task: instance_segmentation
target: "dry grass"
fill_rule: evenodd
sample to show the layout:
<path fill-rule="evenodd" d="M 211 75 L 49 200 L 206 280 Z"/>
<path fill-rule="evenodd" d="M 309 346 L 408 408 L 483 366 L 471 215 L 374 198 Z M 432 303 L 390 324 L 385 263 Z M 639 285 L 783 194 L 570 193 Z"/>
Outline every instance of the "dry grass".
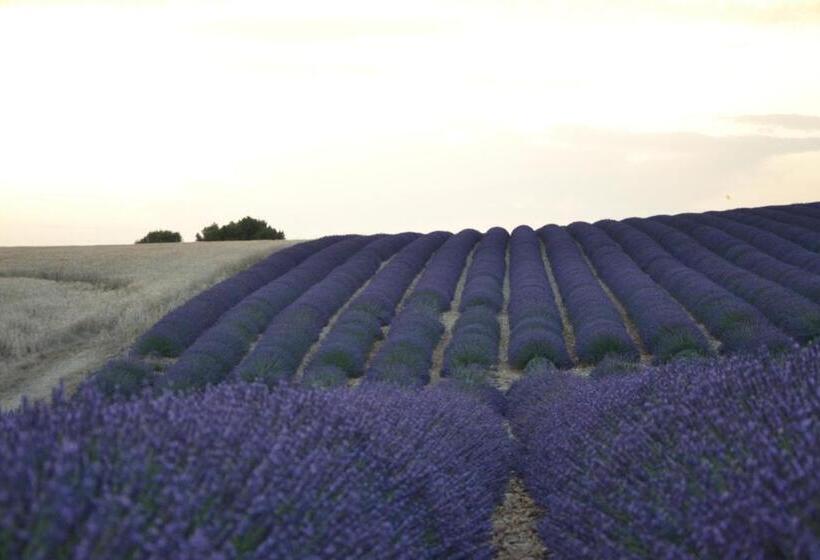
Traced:
<path fill-rule="evenodd" d="M 168 311 L 201 290 L 270 254 L 274 250 L 291 245 L 295 241 L 249 241 L 112 246 L 0 248 L 0 409 L 15 406 L 23 394 L 36 398 L 45 397 L 62 377 L 69 388 L 75 386 L 86 374 L 129 347 L 136 337 Z"/>

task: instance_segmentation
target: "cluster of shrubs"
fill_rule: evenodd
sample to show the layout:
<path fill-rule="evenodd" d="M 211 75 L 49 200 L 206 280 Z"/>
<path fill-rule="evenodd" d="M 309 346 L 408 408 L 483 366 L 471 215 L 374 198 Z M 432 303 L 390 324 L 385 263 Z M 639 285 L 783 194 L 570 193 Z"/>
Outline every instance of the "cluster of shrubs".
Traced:
<path fill-rule="evenodd" d="M 264 239 L 277 240 L 285 239 L 285 233 L 274 228 L 268 225 L 266 221 L 257 219 L 247 216 L 236 222 L 232 221 L 225 225 L 221 226 L 215 223 L 202 229 L 201 233 L 196 234 L 196 241 L 217 241 L 240 240 L 260 240 Z"/>
<path fill-rule="evenodd" d="M 237 221 L 232 221 L 222 227 L 215 223 L 202 229 L 201 233 L 196 234 L 196 241 L 260 240 L 264 239 L 275 240 L 285 240 L 285 233 L 268 225 L 266 221 L 247 216 Z M 150 232 L 135 243 L 140 244 L 153 243 L 182 242 L 181 233 L 168 230 L 156 230 Z"/>
<path fill-rule="evenodd" d="M 182 242 L 182 237 L 180 233 L 167 230 L 156 230 L 150 232 L 140 239 L 135 242 L 136 244 L 155 243 Z"/>

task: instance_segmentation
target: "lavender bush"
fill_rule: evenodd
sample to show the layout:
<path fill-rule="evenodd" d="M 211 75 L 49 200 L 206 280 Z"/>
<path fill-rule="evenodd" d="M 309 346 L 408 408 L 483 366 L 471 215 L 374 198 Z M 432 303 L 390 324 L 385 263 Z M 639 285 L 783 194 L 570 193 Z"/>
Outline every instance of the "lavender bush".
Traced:
<path fill-rule="evenodd" d="M 467 272 L 460 307 L 461 312 L 453 328 L 451 340 L 445 349 L 442 374 L 461 378 L 471 385 L 488 380 L 489 369 L 497 364 L 500 339 L 500 327 L 497 315 L 502 308 L 504 299 L 503 288 L 506 264 L 506 249 L 509 236 L 503 228 L 492 228 L 484 236 L 476 248 L 471 264 Z"/>
<path fill-rule="evenodd" d="M 478 305 L 469 308 L 462 312 L 454 325 L 452 337 L 445 350 L 442 374 L 448 375 L 465 366 L 478 365 L 488 368 L 497 365 L 500 339 L 500 328 L 496 311 L 482 305 Z"/>
<path fill-rule="evenodd" d="M 763 229 L 789 240 L 805 248 L 816 252 L 820 250 L 820 242 L 817 241 L 816 236 L 812 231 L 767 217 L 756 213 L 740 210 L 731 210 L 729 211 L 721 212 L 720 215 L 729 219 L 748 225 Z"/>
<path fill-rule="evenodd" d="M 507 483 L 512 448 L 499 416 L 475 399 L 447 389 L 410 393 L 381 386 L 321 392 L 285 387 L 270 392 L 263 384 L 224 384 L 187 395 L 169 393 L 113 403 L 88 386 L 70 401 L 57 394 L 51 406 L 29 406 L 0 416 L 0 557 L 17 559 L 98 558 L 490 558 L 491 517 Z"/>
<path fill-rule="evenodd" d="M 412 305 L 415 301 L 423 305 L 430 305 L 440 312 L 448 310 L 452 301 L 458 281 L 462 273 L 467 256 L 481 237 L 480 233 L 472 229 L 465 229 L 447 240 L 433 257 L 430 264 L 421 277 L 410 296 L 408 303 Z"/>
<path fill-rule="evenodd" d="M 694 239 L 719 256 L 738 266 L 786 287 L 816 303 L 820 302 L 820 276 L 771 256 L 716 228 L 702 224 L 682 216 L 658 216 L 658 221 L 687 233 Z"/>
<path fill-rule="evenodd" d="M 809 243 L 815 248 L 820 247 L 820 231 L 817 229 L 820 224 L 817 220 L 805 216 L 800 213 L 771 206 L 760 207 L 747 210 L 749 213 L 764 217 L 767 219 L 783 223 L 791 227 L 794 232 L 799 233 L 804 240 Z"/>
<path fill-rule="evenodd" d="M 396 317 L 391 324 L 385 342 L 376 354 L 367 371 L 365 382 L 388 382 L 406 385 L 425 385 L 429 380 L 433 352 L 444 330 L 439 314 L 449 308 L 467 257 L 480 236 L 475 230 L 464 230 L 449 238 L 432 257 L 401 312 Z"/>
<path fill-rule="evenodd" d="M 820 306 L 772 281 L 768 280 L 732 264 L 716 255 L 698 243 L 689 236 L 654 219 L 636 219 L 632 218 L 625 221 L 637 227 L 655 239 L 684 264 L 697 270 L 757 307 L 767 318 L 797 340 L 806 343 L 820 336 Z"/>
<path fill-rule="evenodd" d="M 709 212 L 701 214 L 683 214 L 679 216 L 719 229 L 753 246 L 762 251 L 783 261 L 813 273 L 820 274 L 820 255 L 801 246 L 766 230 L 751 226 L 728 219 L 715 212 Z"/>
<path fill-rule="evenodd" d="M 249 294 L 280 276 L 313 254 L 349 237 L 350 236 L 329 236 L 317 240 L 306 242 L 278 251 L 247 269 L 201 292 L 166 315 L 138 339 L 134 346 L 134 352 L 139 355 L 153 353 L 165 356 L 177 356 L 195 340 L 198 336 L 217 321 L 219 317 Z"/>
<path fill-rule="evenodd" d="M 344 383 L 348 377 L 362 376 L 371 349 L 376 340 L 382 337 L 382 326 L 391 323 L 396 307 L 407 288 L 432 254 L 450 234 L 435 232 L 417 239 L 402 249 L 372 279 L 341 315 L 323 341 L 304 373 L 305 383 L 325 386 Z"/>
<path fill-rule="evenodd" d="M 503 286 L 506 268 L 506 253 L 509 234 L 503 228 L 495 227 L 485 233 L 474 253 L 472 263 L 466 277 L 461 299 L 460 308 L 464 310 L 470 307 L 481 305 L 489 308 L 496 312 L 500 312 L 504 302 Z"/>
<path fill-rule="evenodd" d="M 248 381 L 262 381 L 270 385 L 290 377 L 295 373 L 308 350 L 319 337 L 322 329 L 330 319 L 344 304 L 377 270 L 381 262 L 406 244 L 410 240 L 399 236 L 384 236 L 375 240 L 332 272 L 274 318 L 257 342 L 253 349 L 233 371 L 232 376 Z"/>
<path fill-rule="evenodd" d="M 538 232 L 543 242 L 560 292 L 575 334 L 576 352 L 583 363 L 596 363 L 608 354 L 616 354 L 622 356 L 630 356 L 637 360 L 638 350 L 627 332 L 621 316 L 584 259 L 575 241 L 565 228 L 553 225 L 548 225 L 541 228 Z"/>
<path fill-rule="evenodd" d="M 523 369 L 534 358 L 546 358 L 560 367 L 568 367 L 572 365 L 565 344 L 563 333 L 563 324 L 547 274 L 541 252 L 541 245 L 534 231 L 528 226 L 519 226 L 512 233 L 510 240 L 510 298 L 508 309 L 511 330 L 509 346 L 509 361 L 515 367 Z"/>
<path fill-rule="evenodd" d="M 365 237 L 354 237 L 335 244 L 315 254 L 281 277 L 254 292 L 225 314 L 217 323 L 198 338 L 167 371 L 162 383 L 177 389 L 193 389 L 222 381 L 246 354 L 251 345 L 275 317 L 313 286 L 372 240 Z"/>
<path fill-rule="evenodd" d="M 820 529 L 817 523 L 820 504 L 820 422 L 820 349 L 813 347 L 785 356 L 738 356 L 717 361 L 697 360 L 676 363 L 632 375 L 595 380 L 552 371 L 527 376 L 510 390 L 507 403 L 512 426 L 526 448 L 520 465 L 527 488 L 546 513 L 537 528 L 548 550 L 558 558 L 816 558 L 820 552 Z"/>
<path fill-rule="evenodd" d="M 678 356 L 711 353 L 707 340 L 681 305 L 662 288 L 631 259 L 625 253 L 620 246 L 601 229 L 587 223 L 577 222 L 567 227 L 569 231 L 581 245 L 600 276 L 619 299 L 636 326 L 644 344 L 657 362 L 665 362 Z"/>
<path fill-rule="evenodd" d="M 805 216 L 814 219 L 814 224 L 812 227 L 815 231 L 820 230 L 820 208 L 819 208 L 811 203 L 806 203 L 804 204 L 794 204 L 778 206 L 773 206 L 771 207 L 794 214 Z"/>
<path fill-rule="evenodd" d="M 689 268 L 676 259 L 653 239 L 627 223 L 604 220 L 594 224 L 617 240 L 627 254 L 661 286 L 683 304 L 690 313 L 706 326 L 710 333 L 722 343 L 722 348 L 731 352 L 755 350 L 763 345 L 773 349 L 790 347 L 791 339 L 770 323 L 759 310 L 696 270 Z"/>

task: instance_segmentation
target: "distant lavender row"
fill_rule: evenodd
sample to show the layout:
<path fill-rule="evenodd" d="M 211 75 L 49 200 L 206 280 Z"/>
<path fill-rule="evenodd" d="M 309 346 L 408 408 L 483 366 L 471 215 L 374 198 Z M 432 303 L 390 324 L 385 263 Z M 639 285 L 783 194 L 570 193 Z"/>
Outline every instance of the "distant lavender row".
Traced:
<path fill-rule="evenodd" d="M 461 299 L 460 310 L 464 310 L 470 307 L 481 305 L 498 312 L 502 309 L 504 301 L 503 286 L 506 267 L 506 253 L 509 235 L 503 228 L 495 227 L 487 231 L 475 251 L 471 265 L 466 277 Z"/>
<path fill-rule="evenodd" d="M 632 218 L 624 221 L 639 228 L 660 243 L 684 264 L 699 271 L 756 307 L 773 323 L 802 343 L 813 340 L 820 335 L 820 306 L 772 281 L 763 278 L 732 264 L 716 255 L 685 234 L 666 225 L 655 219 L 636 219 Z"/>
<path fill-rule="evenodd" d="M 766 253 L 780 260 L 820 275 L 820 255 L 766 230 L 744 224 L 725 218 L 719 213 L 704 213 L 702 214 L 683 214 L 678 216 L 688 218 L 702 224 L 712 226 L 748 243 Z"/>
<path fill-rule="evenodd" d="M 772 349 L 788 347 L 792 341 L 768 321 L 759 310 L 699 272 L 684 265 L 646 234 L 627 223 L 605 220 L 594 224 L 615 239 L 632 259 L 660 285 L 685 306 L 690 313 L 707 327 L 710 333 L 720 341 L 725 349 L 732 352 L 754 350 L 763 345 Z"/>
<path fill-rule="evenodd" d="M 497 364 L 500 340 L 500 327 L 497 315 L 503 305 L 503 284 L 505 273 L 505 262 L 508 233 L 503 228 L 492 228 L 486 233 L 477 247 L 467 274 L 460 305 L 461 312 L 453 328 L 452 337 L 444 352 L 443 375 L 448 376 L 458 375 L 462 371 L 474 365 L 476 374 L 483 371 L 486 375 L 490 368 Z"/>
<path fill-rule="evenodd" d="M 617 355 L 625 358 L 637 360 L 638 350 L 627 332 L 623 321 L 612 301 L 604 291 L 583 257 L 573 238 L 564 228 L 549 224 L 539 230 L 559 290 L 575 335 L 576 351 L 580 360 L 585 363 L 596 363 L 609 354 Z"/>
<path fill-rule="evenodd" d="M 367 286 L 349 305 L 326 336 L 304 372 L 304 382 L 309 385 L 332 386 L 344 384 L 349 377 L 363 376 L 367 358 L 376 340 L 382 337 L 382 326 L 388 325 L 394 316 L 397 305 L 414 278 L 418 275 L 431 255 L 450 235 L 443 232 L 433 232 L 415 240 L 401 250 L 375 275 Z"/>
<path fill-rule="evenodd" d="M 271 321 L 251 351 L 232 372 L 233 377 L 249 381 L 260 381 L 271 385 L 293 376 L 312 344 L 319 338 L 322 328 L 344 304 L 376 271 L 383 260 L 387 259 L 417 236 L 417 234 L 403 234 L 399 235 L 379 236 L 312 287 Z"/>
<path fill-rule="evenodd" d="M 184 396 L 171 393 L 112 404 L 89 387 L 72 399 L 0 415 L 0 557 L 10 559 L 103 558 L 490 558 L 491 518 L 509 476 L 512 448 L 499 416 L 474 399 L 443 389 L 413 393 L 380 386 L 353 391 L 309 391 L 282 387 L 273 391 L 258 384 L 224 384 Z"/>
<path fill-rule="evenodd" d="M 820 250 L 820 242 L 814 232 L 758 214 L 740 210 L 732 210 L 719 213 L 719 215 L 747 225 L 754 226 L 766 230 L 791 241 L 805 248 L 816 252 Z"/>
<path fill-rule="evenodd" d="M 480 236 L 477 231 L 468 229 L 450 237 L 433 256 L 401 311 L 392 322 L 385 342 L 373 358 L 365 377 L 365 382 L 388 382 L 411 386 L 426 384 L 429 380 L 433 351 L 444 331 L 439 314 L 449 308 L 460 275 L 468 255 Z"/>
<path fill-rule="evenodd" d="M 300 243 L 294 246 L 280 250 L 245 270 L 201 292 L 163 317 L 137 340 L 133 350 L 140 355 L 154 353 L 164 356 L 177 356 L 203 332 L 217 321 L 219 317 L 249 294 L 272 281 L 303 261 L 308 257 L 346 238 L 348 236 L 329 236 L 317 240 Z"/>
<path fill-rule="evenodd" d="M 627 376 L 597 380 L 547 370 L 524 378 L 507 394 L 512 427 L 524 444 L 522 470 L 526 488 L 545 513 L 537 529 L 548 550 L 557 558 L 816 558 L 820 552 L 820 529 L 816 523 L 820 498 L 820 423 L 820 348 L 812 347 L 783 358 L 746 356 L 716 361 L 685 361 Z"/>
<path fill-rule="evenodd" d="M 665 291 L 628 256 L 618 244 L 601 229 L 587 223 L 577 222 L 567 228 L 581 245 L 600 276 L 624 306 L 628 314 L 635 324 L 643 342 L 656 361 L 664 362 L 682 354 L 710 354 L 707 340 L 680 304 Z"/>
<path fill-rule="evenodd" d="M 509 360 L 513 367 L 522 369 L 534 358 L 540 357 L 548 359 L 559 367 L 568 367 L 572 365 L 564 340 L 563 325 L 560 314 L 546 271 L 541 252 L 541 245 L 534 231 L 528 226 L 519 226 L 514 230 L 510 239 L 510 299 L 508 307 L 511 331 L 509 345 Z"/>
<path fill-rule="evenodd" d="M 813 229 L 816 231 L 820 230 L 820 207 L 816 206 L 816 203 L 808 203 L 804 204 L 794 204 L 778 206 L 774 206 L 773 208 L 809 217 L 816 221 Z"/>
<path fill-rule="evenodd" d="M 769 206 L 740 211 L 747 212 L 786 224 L 792 228 L 794 232 L 799 232 L 803 239 L 813 245 L 813 247 L 820 247 L 820 234 L 818 221 L 810 217 L 805 216 L 800 213 L 791 211 L 792 210 Z"/>
<path fill-rule="evenodd" d="M 168 370 L 166 374 L 160 381 L 166 386 L 175 389 L 193 389 L 220 382 L 225 379 L 228 373 L 242 358 L 259 335 L 274 318 L 310 288 L 370 241 L 367 237 L 355 236 L 332 245 L 311 256 L 283 276 L 255 291 L 226 313 L 220 320 L 197 339 Z M 115 368 L 103 372 L 107 376 L 117 375 Z"/>
<path fill-rule="evenodd" d="M 467 257 L 474 246 L 481 239 L 481 235 L 478 231 L 471 229 L 465 229 L 455 235 L 443 245 L 441 249 L 434 257 L 430 265 L 421 277 L 409 299 L 409 304 L 417 302 L 421 305 L 429 306 L 440 313 L 450 309 L 452 300 Z"/>
<path fill-rule="evenodd" d="M 714 253 L 736 265 L 788 288 L 810 299 L 816 303 L 820 303 L 820 276 L 799 268 L 767 254 L 716 228 L 702 224 L 683 216 L 660 216 L 656 218 L 661 222 L 685 232 Z"/>

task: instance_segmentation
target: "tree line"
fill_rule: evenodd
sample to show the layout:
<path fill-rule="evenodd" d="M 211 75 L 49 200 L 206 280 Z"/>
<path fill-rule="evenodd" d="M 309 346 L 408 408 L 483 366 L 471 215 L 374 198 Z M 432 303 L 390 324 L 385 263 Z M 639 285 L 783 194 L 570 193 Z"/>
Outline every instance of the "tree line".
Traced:
<path fill-rule="evenodd" d="M 221 226 L 215 223 L 205 227 L 196 235 L 196 241 L 260 240 L 266 239 L 273 240 L 285 240 L 285 232 L 269 226 L 266 221 L 247 216 L 237 221 L 233 221 Z M 178 232 L 167 230 L 156 230 L 150 232 L 134 243 L 151 243 L 182 242 L 182 235 Z"/>

